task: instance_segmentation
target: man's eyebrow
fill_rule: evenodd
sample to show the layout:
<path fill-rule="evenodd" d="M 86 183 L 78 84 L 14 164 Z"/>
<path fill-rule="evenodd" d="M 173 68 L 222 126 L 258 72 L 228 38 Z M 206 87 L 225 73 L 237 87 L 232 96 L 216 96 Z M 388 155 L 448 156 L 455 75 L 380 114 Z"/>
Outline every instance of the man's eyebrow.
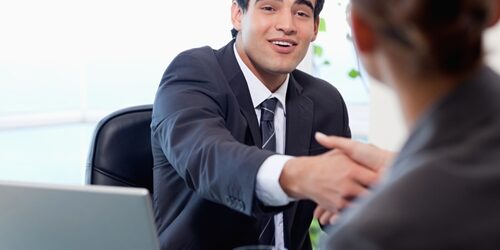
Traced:
<path fill-rule="evenodd" d="M 314 11 L 314 7 L 311 1 L 309 0 L 295 0 L 295 4 L 304 5 L 308 6 L 310 9 Z M 262 0 L 256 0 L 255 3 L 256 4 Z M 281 1 L 281 2 L 284 0 L 274 0 L 277 1 Z"/>
<path fill-rule="evenodd" d="M 314 11 L 314 7 L 311 1 L 309 0 L 296 0 L 295 2 L 296 4 L 300 4 L 308 6 L 310 9 Z"/>

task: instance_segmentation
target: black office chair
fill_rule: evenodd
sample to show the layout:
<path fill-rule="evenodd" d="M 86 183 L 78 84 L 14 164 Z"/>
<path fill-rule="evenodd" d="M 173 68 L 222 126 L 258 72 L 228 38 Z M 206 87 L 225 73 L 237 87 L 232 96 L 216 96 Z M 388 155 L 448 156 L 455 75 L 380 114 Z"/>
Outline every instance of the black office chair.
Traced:
<path fill-rule="evenodd" d="M 152 195 L 153 191 L 153 179 L 152 175 L 153 161 L 151 149 L 150 127 L 152 110 L 152 105 L 143 105 L 122 109 L 114 112 L 101 120 L 96 127 L 91 145 L 86 172 L 87 177 L 86 184 L 118 186 L 139 187 L 147 188 Z"/>

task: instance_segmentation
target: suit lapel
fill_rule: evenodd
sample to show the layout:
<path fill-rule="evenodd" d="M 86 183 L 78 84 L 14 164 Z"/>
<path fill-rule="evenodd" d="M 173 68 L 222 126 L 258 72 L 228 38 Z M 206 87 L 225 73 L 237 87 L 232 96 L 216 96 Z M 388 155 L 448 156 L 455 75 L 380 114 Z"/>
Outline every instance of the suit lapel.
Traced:
<path fill-rule="evenodd" d="M 286 108 L 286 143 L 285 152 L 287 155 L 300 156 L 309 154 L 309 148 L 312 135 L 313 113 L 314 108 L 312 100 L 302 94 L 302 88 L 298 82 L 294 78 L 292 73 L 290 77 L 289 87 L 287 91 Z M 294 215 L 296 214 L 297 206 L 297 202 L 283 212 L 285 238 L 285 242 L 291 242 L 291 229 L 294 222 Z M 286 247 L 290 249 L 290 245 Z"/>
<path fill-rule="evenodd" d="M 298 156 L 299 155 L 309 155 L 309 150 L 310 142 L 312 135 L 313 111 L 313 102 L 307 97 L 301 94 L 303 89 L 295 79 L 291 73 L 289 85 L 287 92 L 286 115 L 286 142 L 285 153 L 288 155 Z"/>
<path fill-rule="evenodd" d="M 247 121 L 254 144 L 260 148 L 262 144 L 260 130 L 247 83 L 235 57 L 233 48 L 234 40 L 216 52 L 217 58 L 232 90 L 236 97 L 240 106 L 240 109 Z"/>
<path fill-rule="evenodd" d="M 243 75 L 241 73 L 241 77 L 237 77 L 233 78 L 230 82 L 231 87 L 232 87 L 238 101 L 240 105 L 242 114 L 244 115 L 247 121 L 252 137 L 254 144 L 260 148 L 262 146 L 260 129 L 256 115 L 246 82 Z"/>

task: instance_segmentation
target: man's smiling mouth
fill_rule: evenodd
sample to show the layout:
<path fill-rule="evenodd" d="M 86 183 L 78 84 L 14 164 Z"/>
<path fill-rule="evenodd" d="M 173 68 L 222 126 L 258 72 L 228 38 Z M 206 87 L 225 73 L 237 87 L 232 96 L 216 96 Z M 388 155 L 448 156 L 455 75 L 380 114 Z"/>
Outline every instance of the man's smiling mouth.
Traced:
<path fill-rule="evenodd" d="M 297 45 L 296 43 L 292 41 L 276 40 L 272 40 L 271 43 L 273 43 L 275 45 L 282 47 L 291 47 Z"/>

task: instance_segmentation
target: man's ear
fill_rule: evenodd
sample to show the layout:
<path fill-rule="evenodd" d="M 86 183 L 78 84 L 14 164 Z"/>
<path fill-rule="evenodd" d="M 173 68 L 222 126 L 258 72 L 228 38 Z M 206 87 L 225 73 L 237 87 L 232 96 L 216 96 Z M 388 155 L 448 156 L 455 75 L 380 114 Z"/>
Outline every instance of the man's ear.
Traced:
<path fill-rule="evenodd" d="M 232 2 L 231 13 L 231 19 L 233 26 L 234 29 L 238 31 L 240 31 L 241 27 L 241 24 L 243 16 L 243 11 L 236 1 L 234 1 Z"/>
<path fill-rule="evenodd" d="M 358 48 L 359 52 L 364 53 L 373 51 L 375 47 L 376 38 L 375 37 L 375 32 L 371 25 L 367 21 L 366 19 L 362 17 L 357 9 L 352 5 L 351 14 L 351 26 L 353 38 L 357 48 Z"/>

